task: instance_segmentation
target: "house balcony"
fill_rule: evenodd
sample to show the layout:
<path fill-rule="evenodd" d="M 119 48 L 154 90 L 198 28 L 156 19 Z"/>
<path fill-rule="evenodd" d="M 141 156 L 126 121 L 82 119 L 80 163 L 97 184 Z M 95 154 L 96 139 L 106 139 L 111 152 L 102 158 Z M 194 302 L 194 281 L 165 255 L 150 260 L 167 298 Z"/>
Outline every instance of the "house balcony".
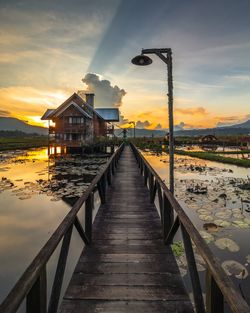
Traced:
<path fill-rule="evenodd" d="M 54 130 L 55 133 L 84 133 L 86 130 L 86 126 L 82 125 L 74 125 L 66 124 L 63 126 L 59 127 L 55 127 Z"/>

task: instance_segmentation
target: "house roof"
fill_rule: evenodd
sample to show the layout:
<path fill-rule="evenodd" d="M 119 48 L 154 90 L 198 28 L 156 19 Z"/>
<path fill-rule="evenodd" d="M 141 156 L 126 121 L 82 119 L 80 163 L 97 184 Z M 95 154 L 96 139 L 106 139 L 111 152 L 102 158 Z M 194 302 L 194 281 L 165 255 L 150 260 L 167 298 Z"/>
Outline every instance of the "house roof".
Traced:
<path fill-rule="evenodd" d="M 50 115 L 52 115 L 52 113 L 56 110 L 54 109 L 47 109 L 46 111 L 41 118 L 41 120 L 49 120 L 50 119 Z"/>
<path fill-rule="evenodd" d="M 85 116 L 88 118 L 92 119 L 92 116 L 84 110 L 83 106 L 86 106 L 94 113 L 100 118 L 108 122 L 117 121 L 119 121 L 119 113 L 118 109 L 108 108 L 95 109 L 90 105 L 82 99 L 82 97 L 75 93 L 74 94 L 61 104 L 58 108 L 54 109 L 49 109 L 45 112 L 41 118 L 43 120 L 50 120 L 54 117 L 58 116 L 69 107 L 72 105 L 77 109 Z"/>
<path fill-rule="evenodd" d="M 76 103 L 72 100 L 62 107 L 61 106 L 53 112 L 54 113 L 49 116 L 51 117 L 55 117 L 59 116 L 62 113 L 68 108 L 71 106 L 73 106 L 80 112 L 85 116 L 90 119 L 92 119 L 92 117 L 85 111 L 84 110 L 80 105 Z"/>
<path fill-rule="evenodd" d="M 118 122 L 119 120 L 119 110 L 116 108 L 97 108 L 99 109 L 95 109 L 95 110 L 105 121 L 112 122 Z"/>

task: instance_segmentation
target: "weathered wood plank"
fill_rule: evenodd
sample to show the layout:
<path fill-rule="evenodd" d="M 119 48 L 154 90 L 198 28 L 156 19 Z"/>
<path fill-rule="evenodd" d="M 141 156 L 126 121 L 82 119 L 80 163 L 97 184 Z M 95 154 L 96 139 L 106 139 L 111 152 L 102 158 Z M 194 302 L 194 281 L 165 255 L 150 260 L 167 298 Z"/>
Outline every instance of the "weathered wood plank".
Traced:
<path fill-rule="evenodd" d="M 97 274 L 93 274 L 77 273 L 79 274 L 74 274 L 71 281 L 71 285 L 81 285 L 108 286 L 106 285 L 113 286 L 136 286 L 140 285 L 147 286 L 166 286 L 173 289 L 174 293 L 177 287 L 180 292 L 185 293 L 185 292 L 180 275 L 176 274 L 168 273 L 155 273 L 154 275 L 150 274 L 139 273 L 135 275 L 130 273 L 124 274 L 119 273 L 111 275 L 109 273 Z"/>
<path fill-rule="evenodd" d="M 69 300 L 64 300 L 60 313 L 78 313 L 82 312 L 95 313 L 130 313 L 134 312 L 139 313 L 165 312 L 170 313 L 193 313 L 190 301 L 127 301 L 113 301 L 79 300 L 75 301 Z"/>
<path fill-rule="evenodd" d="M 169 289 L 165 286 L 102 286 L 92 286 L 86 285 L 82 286 L 80 285 L 76 286 L 74 285 L 69 289 L 68 289 L 64 297 L 66 299 L 82 299 L 91 300 L 89 299 L 98 300 L 134 300 L 138 301 L 142 300 L 147 301 L 151 300 L 152 301 L 167 301 L 167 300 L 171 301 L 188 300 L 188 296 L 183 292 L 179 292 L 173 293 L 174 290 L 170 287 Z"/>

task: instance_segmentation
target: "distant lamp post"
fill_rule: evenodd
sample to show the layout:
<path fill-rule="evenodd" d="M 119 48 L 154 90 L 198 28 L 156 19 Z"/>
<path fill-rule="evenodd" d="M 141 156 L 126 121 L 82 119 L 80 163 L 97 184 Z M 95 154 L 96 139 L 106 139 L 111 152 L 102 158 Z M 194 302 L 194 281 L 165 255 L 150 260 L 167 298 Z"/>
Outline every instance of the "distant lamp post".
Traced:
<path fill-rule="evenodd" d="M 134 139 L 135 137 L 135 125 L 136 125 L 135 121 L 131 121 L 130 123 L 129 121 L 129 124 L 133 124 L 134 132 Z"/>
<path fill-rule="evenodd" d="M 142 49 L 141 54 L 133 58 L 131 62 L 136 65 L 143 66 L 149 65 L 152 63 L 152 59 L 145 54 L 154 54 L 158 56 L 167 66 L 168 84 L 168 107 L 169 129 L 169 179 L 170 191 L 174 194 L 174 143 L 173 124 L 174 126 L 173 117 L 173 89 L 172 66 L 172 50 L 169 48 L 157 49 Z"/>

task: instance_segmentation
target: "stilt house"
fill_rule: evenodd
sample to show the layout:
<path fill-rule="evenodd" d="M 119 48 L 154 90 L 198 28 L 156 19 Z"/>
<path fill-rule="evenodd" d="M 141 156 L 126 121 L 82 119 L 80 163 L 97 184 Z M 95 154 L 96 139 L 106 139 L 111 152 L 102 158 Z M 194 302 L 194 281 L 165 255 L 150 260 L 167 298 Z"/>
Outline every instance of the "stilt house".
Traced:
<path fill-rule="evenodd" d="M 85 93 L 85 101 L 79 94 L 75 93 L 71 96 L 56 109 L 48 109 L 40 119 L 49 121 L 49 135 L 54 142 L 62 147 L 81 147 L 93 143 L 95 138 L 106 137 L 112 135 L 114 131 L 114 127 L 112 123 L 119 121 L 119 111 L 115 108 L 94 108 L 94 94 L 90 93 Z M 51 125 L 50 120 L 54 123 Z"/>

